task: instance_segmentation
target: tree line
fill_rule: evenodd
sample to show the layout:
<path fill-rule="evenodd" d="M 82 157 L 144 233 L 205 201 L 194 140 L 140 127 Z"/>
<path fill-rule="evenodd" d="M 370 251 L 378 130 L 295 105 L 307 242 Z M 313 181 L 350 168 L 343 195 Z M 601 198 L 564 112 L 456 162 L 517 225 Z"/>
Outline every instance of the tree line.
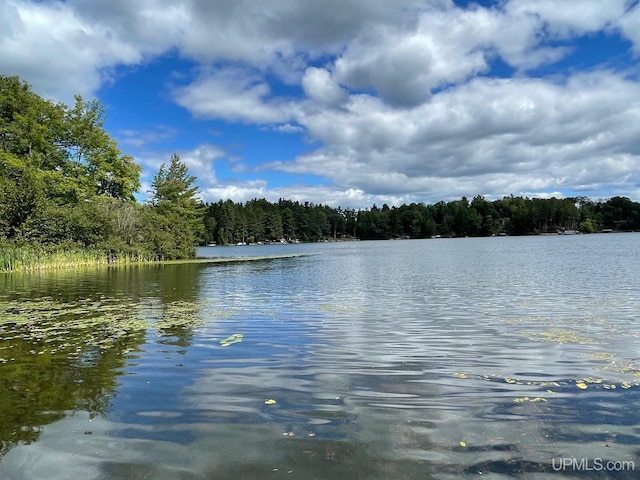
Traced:
<path fill-rule="evenodd" d="M 610 230 L 640 230 L 640 203 L 619 196 L 603 201 L 593 201 L 585 197 L 557 199 L 530 198 L 513 196 L 491 201 L 477 195 L 470 201 L 464 197 L 458 200 L 427 205 L 423 203 L 404 204 L 398 207 L 385 205 L 358 210 L 281 199 L 274 204 L 264 199 L 254 199 L 245 203 L 235 203 L 230 199 L 207 204 L 204 219 L 204 243 L 221 244 L 291 241 L 313 241 L 350 238 L 371 239 L 414 238 L 508 235 L 523 235 L 577 231 L 588 233 Z"/>

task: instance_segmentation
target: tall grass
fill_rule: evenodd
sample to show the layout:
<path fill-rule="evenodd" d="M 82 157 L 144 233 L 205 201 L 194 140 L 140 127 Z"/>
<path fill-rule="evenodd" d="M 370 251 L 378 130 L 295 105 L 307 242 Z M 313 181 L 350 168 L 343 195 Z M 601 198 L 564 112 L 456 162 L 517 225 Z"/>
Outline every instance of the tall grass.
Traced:
<path fill-rule="evenodd" d="M 93 248 L 87 249 L 78 248 L 66 249 L 59 247 L 45 247 L 37 245 L 31 245 L 19 246 L 4 242 L 0 247 L 0 272 L 24 272 L 48 269 L 76 267 L 77 266 L 102 265 L 117 263 L 138 263 L 154 261 L 153 255 L 142 250 L 136 251 L 116 252 Z"/>

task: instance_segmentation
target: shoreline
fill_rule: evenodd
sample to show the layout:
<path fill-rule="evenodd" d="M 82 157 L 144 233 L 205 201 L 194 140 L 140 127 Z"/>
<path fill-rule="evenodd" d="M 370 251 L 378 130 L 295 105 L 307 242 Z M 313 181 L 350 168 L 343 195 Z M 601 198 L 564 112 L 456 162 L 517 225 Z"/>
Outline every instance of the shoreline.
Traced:
<path fill-rule="evenodd" d="M 310 256 L 314 254 L 310 253 L 291 253 L 289 254 L 282 254 L 258 256 L 234 257 L 199 257 L 186 259 L 135 261 L 107 262 L 77 262 L 51 263 L 43 262 L 26 268 L 8 269 L 4 269 L 0 270 L 0 274 L 24 273 L 25 274 L 45 272 L 64 269 L 85 268 L 105 268 L 131 266 L 158 266 L 184 264 L 207 264 L 238 263 L 274 260 Z"/>
<path fill-rule="evenodd" d="M 154 262 L 148 262 L 151 264 L 180 264 L 184 263 L 201 264 L 235 263 L 240 263 L 256 261 L 274 260 L 292 258 L 303 257 L 315 255 L 315 253 L 292 253 L 288 254 L 282 254 L 258 256 L 234 257 L 197 257 L 193 259 L 175 260 L 170 260 Z"/>

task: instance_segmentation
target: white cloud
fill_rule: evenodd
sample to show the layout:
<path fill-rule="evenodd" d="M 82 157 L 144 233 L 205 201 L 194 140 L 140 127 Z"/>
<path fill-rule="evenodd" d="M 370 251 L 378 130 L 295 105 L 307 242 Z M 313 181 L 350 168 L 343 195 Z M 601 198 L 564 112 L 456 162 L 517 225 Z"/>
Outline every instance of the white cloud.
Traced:
<path fill-rule="evenodd" d="M 475 7 L 465 10 L 448 6 L 441 8 L 430 8 L 420 12 L 414 24 L 378 24 L 353 39 L 335 63 L 335 78 L 341 83 L 357 89 L 373 88 L 382 98 L 397 106 L 414 106 L 428 100 L 434 89 L 463 82 L 477 75 L 488 71 L 490 63 L 496 55 L 504 61 L 522 72 L 547 64 L 555 63 L 570 53 L 571 49 L 563 46 L 550 47 L 543 44 L 546 30 L 553 24 L 557 35 L 570 27 L 583 33 L 608 24 L 620 15 L 624 2 L 618 1 L 614 6 L 615 14 L 602 8 L 589 10 L 585 19 L 576 14 L 576 25 L 570 23 L 571 16 L 553 18 L 551 9 L 541 4 L 534 10 L 529 3 L 506 4 L 504 10 Z"/>
<path fill-rule="evenodd" d="M 235 202 L 245 202 L 254 198 L 266 198 L 271 201 L 277 201 L 277 197 L 274 196 L 273 191 L 269 191 L 267 185 L 266 181 L 260 180 L 252 181 L 229 181 L 217 183 L 210 183 L 201 189 L 201 195 L 204 202 L 216 202 L 221 199 L 231 199 Z"/>
<path fill-rule="evenodd" d="M 138 0 L 134 2 L 127 0 L 66 0 L 66 3 L 84 23 L 91 25 L 101 25 L 111 38 L 118 38 L 122 42 L 130 45 L 150 55 L 160 54 L 178 45 L 188 30 L 193 18 L 193 13 L 189 7 L 190 2 L 180 2 L 161 0 Z"/>
<path fill-rule="evenodd" d="M 263 4 L 243 0 L 231 3 L 205 0 L 175 3 L 159 0 L 143 0 L 139 2 L 88 0 L 49 1 L 34 3 L 27 0 L 8 0 L 0 9 L 3 24 L 10 26 L 0 38 L 0 71 L 15 73 L 27 78 L 40 93 L 68 101 L 76 93 L 91 96 L 108 80 L 110 70 L 121 65 L 137 65 L 151 58 L 173 51 L 206 65 L 222 60 L 248 65 L 262 72 L 272 72 L 288 82 L 299 82 L 307 66 L 307 60 L 339 52 L 362 32 L 368 31 L 371 25 L 402 24 L 414 16 L 414 12 L 423 2 L 419 0 L 402 0 L 391 3 L 381 0 L 353 0 L 346 2 L 335 0 L 323 3 L 276 0 Z M 435 3 L 451 7 L 452 2 L 443 0 Z M 257 91 L 252 94 L 259 97 L 263 92 Z"/>
<path fill-rule="evenodd" d="M 206 191 L 208 185 L 216 185 L 219 183 L 216 175 L 215 166 L 215 162 L 227 158 L 227 152 L 222 146 L 206 143 L 197 146 L 191 150 L 163 151 L 160 152 L 151 150 L 143 152 L 136 157 L 136 162 L 143 167 L 140 195 L 142 200 L 148 198 L 148 194 L 151 190 L 151 180 L 158 171 L 162 164 L 168 165 L 171 160 L 171 155 L 175 153 L 179 155 L 180 159 L 189 169 L 189 173 L 197 178 L 197 184 L 200 188 L 201 192 L 200 198 L 205 199 L 204 191 Z"/>
<path fill-rule="evenodd" d="M 339 106 L 345 103 L 348 98 L 348 93 L 337 84 L 333 79 L 330 72 L 325 69 L 319 68 L 311 67 L 306 70 L 302 80 L 302 86 L 307 96 L 312 99 L 322 104 L 330 106 Z"/>
<path fill-rule="evenodd" d="M 588 74 L 565 70 L 553 78 L 526 78 L 532 69 L 570 58 L 576 37 L 603 33 L 627 37 L 640 54 L 640 5 L 626 0 L 579 2 L 571 0 L 505 0 L 488 9 L 477 5 L 462 9 L 449 0 L 329 0 L 325 2 L 274 0 L 269 2 L 192 0 L 174 3 L 166 0 L 81 0 L 53 1 L 7 0 L 0 5 L 0 74 L 22 76 L 41 94 L 69 102 L 76 92 L 90 97 L 111 80 L 116 67 L 140 65 L 168 54 L 197 63 L 191 72 L 175 72 L 183 77 L 171 89 L 174 101 L 192 113 L 196 120 L 219 120 L 257 124 L 266 132 L 303 133 L 321 147 L 295 158 L 252 169 L 259 174 L 269 169 L 329 178 L 330 187 L 293 187 L 277 196 L 302 195 L 351 200 L 441 198 L 496 192 L 618 191 L 639 184 L 637 169 L 640 152 L 635 126 L 640 120 L 640 92 L 637 80 L 612 71 L 598 70 Z M 221 158 L 231 159 L 225 149 L 212 145 L 187 145 L 179 152 L 200 180 L 207 195 L 228 195 L 240 199 L 276 195 L 264 180 L 224 184 L 215 176 L 214 163 Z M 121 131 L 122 143 L 143 152 L 138 159 L 149 174 L 169 159 L 164 143 L 179 131 L 175 126 L 151 127 L 144 132 Z M 490 78 L 496 59 L 518 71 L 515 79 Z M 143 151 L 157 142 L 163 155 Z"/>
<path fill-rule="evenodd" d="M 421 14 L 415 27 L 407 28 L 398 24 L 397 28 L 381 25 L 350 43 L 346 51 L 335 63 L 337 80 L 341 83 L 357 88 L 373 88 L 384 98 L 399 106 L 411 106 L 423 102 L 429 97 L 431 90 L 445 84 L 459 82 L 487 68 L 487 64 L 480 48 L 487 39 L 469 35 L 468 28 L 475 29 L 485 19 L 475 12 L 447 11 L 434 10 Z"/>
<path fill-rule="evenodd" d="M 261 123 L 279 123 L 288 121 L 292 117 L 294 106 L 291 102 L 271 97 L 271 87 L 258 76 L 241 69 L 228 68 L 224 70 L 204 71 L 191 85 L 174 88 L 173 94 L 177 103 L 186 108 L 198 117 L 213 119 L 218 118 L 234 121 Z"/>
<path fill-rule="evenodd" d="M 332 110 L 309 114 L 300 120 L 310 134 L 324 143 L 324 147 L 299 157 L 293 162 L 275 162 L 269 167 L 291 173 L 326 176 L 342 188 L 358 189 L 374 194 L 407 194 L 438 199 L 438 195 L 464 194 L 469 195 L 485 191 L 488 184 L 492 190 L 508 192 L 576 188 L 586 185 L 608 186 L 637 175 L 640 147 L 633 130 L 640 118 L 640 86 L 635 82 L 611 71 L 577 75 L 564 83 L 533 79 L 494 80 L 478 78 L 466 84 L 434 95 L 431 101 L 409 110 L 398 110 L 366 95 L 353 97 L 346 110 Z"/>
<path fill-rule="evenodd" d="M 206 184 L 215 183 L 217 180 L 215 175 L 214 164 L 215 160 L 223 159 L 226 155 L 226 151 L 220 146 L 209 144 L 203 144 L 190 151 L 177 152 L 180 156 L 181 160 L 188 167 L 191 174 L 196 176 L 201 182 Z"/>
<path fill-rule="evenodd" d="M 117 65 L 129 65 L 139 63 L 143 57 L 142 51 L 112 35 L 110 29 L 98 23 L 93 25 L 79 17 L 69 4 L 60 2 L 36 3 L 17 0 L 8 0 L 0 5 L 0 16 L 3 25 L 10 25 L 0 33 L 0 72 L 9 75 L 18 75 L 29 81 L 40 94 L 70 103 L 75 93 L 90 97 L 109 77 L 109 69 Z"/>
<path fill-rule="evenodd" d="M 281 125 L 277 125 L 270 128 L 270 130 L 275 131 L 280 133 L 291 134 L 303 133 L 305 129 L 301 127 L 296 125 L 292 125 L 288 123 L 287 124 Z"/>
<path fill-rule="evenodd" d="M 260 180 L 252 181 L 231 181 L 210 185 L 202 190 L 202 197 L 205 202 L 216 202 L 222 199 L 230 199 L 236 202 L 246 202 L 255 198 L 264 198 L 269 201 L 275 203 L 282 198 L 303 203 L 307 201 L 313 201 L 314 203 L 334 207 L 340 206 L 345 208 L 364 209 L 368 208 L 375 203 L 380 206 L 384 204 L 394 205 L 412 201 L 412 197 L 405 195 L 373 195 L 359 189 L 343 188 L 334 185 L 324 186 L 313 186 L 300 184 L 277 188 L 269 188 L 267 182 Z"/>
<path fill-rule="evenodd" d="M 564 38 L 574 35 L 581 35 L 604 29 L 617 21 L 624 13 L 629 2 L 628 0 L 616 0 L 577 2 L 573 0 L 510 0 L 505 7 L 508 13 L 516 17 L 535 16 L 545 23 L 547 30 L 553 35 Z"/>
<path fill-rule="evenodd" d="M 178 130 L 173 127 L 164 125 L 156 126 L 153 130 L 141 131 L 127 129 L 116 132 L 120 145 L 129 146 L 138 149 L 144 148 L 159 143 L 175 140 L 178 135 Z"/>
<path fill-rule="evenodd" d="M 636 55 L 640 54 L 640 4 L 636 4 L 634 8 L 626 15 L 619 20 L 618 24 L 622 32 L 633 44 L 633 49 Z"/>
<path fill-rule="evenodd" d="M 359 32 L 366 30 L 372 24 L 401 21 L 412 15 L 412 11 L 424 2 L 420 0 L 401 0 L 391 3 L 385 0 L 329 0 L 322 2 L 291 0 L 273 0 L 269 2 L 256 2 L 249 0 L 239 0 L 232 2 L 213 2 L 209 0 L 193 0 L 191 4 L 191 23 L 185 31 L 182 48 L 187 55 L 202 59 L 218 59 L 237 60 L 266 68 L 279 57 L 284 58 L 295 56 L 299 51 L 311 56 L 337 52 Z M 438 2 L 450 4 L 449 0 Z"/>

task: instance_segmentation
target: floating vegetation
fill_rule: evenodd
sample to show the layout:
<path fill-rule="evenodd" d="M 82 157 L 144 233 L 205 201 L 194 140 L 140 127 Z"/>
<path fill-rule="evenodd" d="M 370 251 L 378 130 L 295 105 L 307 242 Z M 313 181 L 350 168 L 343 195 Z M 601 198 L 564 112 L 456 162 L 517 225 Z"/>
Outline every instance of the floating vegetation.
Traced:
<path fill-rule="evenodd" d="M 615 355 L 611 353 L 607 352 L 594 352 L 588 354 L 588 357 L 594 360 L 598 360 L 608 362 L 612 361 L 614 359 Z"/>
<path fill-rule="evenodd" d="M 237 343 L 241 342 L 243 339 L 243 334 L 233 334 L 231 335 L 225 339 L 220 341 L 220 344 L 222 347 L 226 347 L 231 345 Z"/>
<path fill-rule="evenodd" d="M 41 426 L 61 418 L 67 411 L 86 410 L 90 416 L 101 415 L 108 410 L 110 400 L 118 385 L 117 376 L 122 370 L 129 355 L 138 350 L 145 339 L 145 331 L 149 326 L 137 314 L 137 304 L 127 297 L 117 302 L 85 299 L 74 302 L 55 300 L 49 296 L 37 299 L 21 298 L 19 302 L 0 300 L 0 383 L 3 387 L 0 403 L 3 419 L 0 431 L 4 443 L 9 446 L 37 440 Z"/>
<path fill-rule="evenodd" d="M 551 318 L 546 316 L 533 316 L 531 317 L 507 317 L 502 319 L 502 322 L 508 324 L 513 324 L 532 323 L 530 322 L 546 324 L 547 323 L 551 323 Z"/>
<path fill-rule="evenodd" d="M 532 398 L 528 397 L 516 397 L 518 398 L 514 398 L 514 402 L 519 403 L 530 402 L 534 403 L 541 402 L 547 402 L 548 400 L 542 397 L 536 397 Z"/>
<path fill-rule="evenodd" d="M 320 310 L 327 311 L 342 313 L 351 312 L 362 312 L 365 310 L 364 307 L 359 306 L 343 305 L 322 304 L 319 307 Z"/>
<path fill-rule="evenodd" d="M 583 344 L 595 344 L 595 341 L 583 334 L 575 330 L 569 329 L 562 330 L 558 329 L 540 332 L 532 331 L 519 331 L 518 333 L 528 336 L 530 340 L 539 341 L 552 342 L 564 344 L 568 343 Z"/>
<path fill-rule="evenodd" d="M 640 377 L 640 368 L 632 361 L 612 360 L 609 365 L 602 367 L 601 366 L 601 370 L 617 372 L 618 373 L 629 375 L 636 377 Z"/>
<path fill-rule="evenodd" d="M 599 384 L 603 384 L 604 382 L 605 381 L 601 378 L 600 378 L 586 377 L 588 378 L 578 380 L 578 383 L 586 383 Z"/>
<path fill-rule="evenodd" d="M 200 307 L 197 303 L 184 301 L 176 301 L 169 303 L 163 304 L 158 308 L 162 308 L 162 317 L 153 325 L 160 330 L 168 330 L 178 328 L 196 328 L 204 325 L 204 321 L 201 316 L 200 311 Z"/>
<path fill-rule="evenodd" d="M 57 301 L 49 297 L 44 297 L 36 300 L 0 301 L 0 364 L 11 361 L 12 356 L 7 353 L 18 349 L 20 355 L 64 354 L 68 358 L 80 357 L 89 349 L 96 348 L 102 351 L 112 348 L 122 340 L 151 328 L 164 332 L 172 329 L 195 328 L 204 324 L 199 305 L 195 302 L 179 301 L 142 307 L 141 303 L 126 299 L 106 301 L 94 300 L 81 300 L 74 302 Z"/>
<path fill-rule="evenodd" d="M 589 384 L 593 387 L 598 387 L 604 390 L 614 390 L 619 387 L 623 389 L 629 389 L 635 387 L 640 387 L 640 381 L 630 381 L 614 382 L 606 381 L 602 378 L 587 377 L 574 380 L 566 380 L 544 381 L 526 380 L 513 377 L 507 377 L 495 374 L 487 375 L 475 375 L 458 372 L 453 374 L 454 377 L 462 379 L 471 379 L 506 383 L 510 385 L 544 388 L 547 394 L 552 394 L 557 393 L 552 388 L 565 391 L 569 388 L 574 387 L 580 390 L 585 390 L 589 389 Z M 547 402 L 547 398 L 531 395 L 533 396 L 518 397 L 513 400 L 517 403 L 530 402 Z"/>

